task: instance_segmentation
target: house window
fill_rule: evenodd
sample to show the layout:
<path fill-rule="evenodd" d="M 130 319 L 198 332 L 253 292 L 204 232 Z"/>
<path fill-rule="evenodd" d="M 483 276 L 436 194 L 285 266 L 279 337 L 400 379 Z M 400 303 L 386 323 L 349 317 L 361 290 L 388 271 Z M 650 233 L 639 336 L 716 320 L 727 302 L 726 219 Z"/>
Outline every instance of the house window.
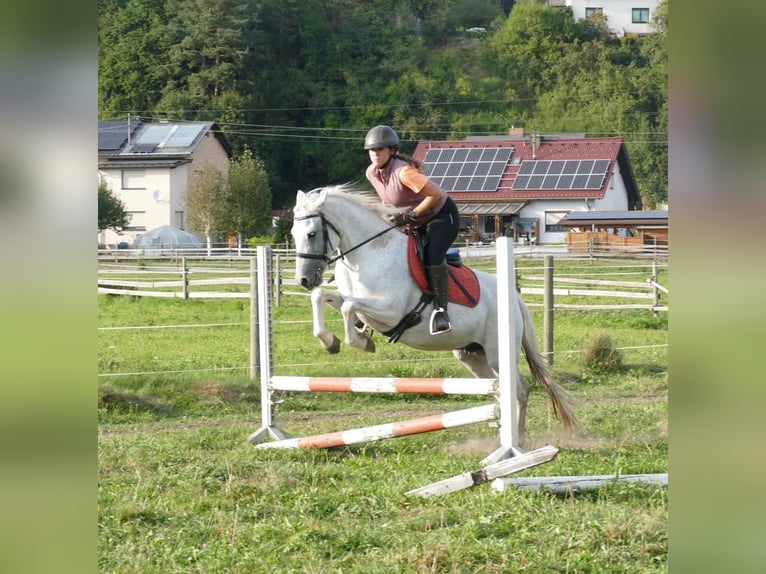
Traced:
<path fill-rule="evenodd" d="M 566 231 L 564 227 L 559 224 L 560 220 L 567 215 L 570 211 L 545 211 L 545 232 L 561 232 Z"/>
<path fill-rule="evenodd" d="M 128 226 L 124 229 L 135 231 L 146 231 L 146 211 L 129 211 L 127 212 L 129 220 Z"/>
<path fill-rule="evenodd" d="M 174 221 L 173 225 L 178 229 L 184 230 L 184 212 L 182 211 L 175 211 L 174 214 Z"/>
<path fill-rule="evenodd" d="M 595 15 L 603 16 L 603 8 L 601 7 L 586 7 L 585 10 L 585 16 L 586 18 L 590 18 Z"/>
<path fill-rule="evenodd" d="M 632 8 L 632 23 L 649 23 L 649 16 L 650 12 L 649 8 Z"/>
<path fill-rule="evenodd" d="M 122 189 L 146 189 L 145 184 L 145 170 L 122 170 Z"/>

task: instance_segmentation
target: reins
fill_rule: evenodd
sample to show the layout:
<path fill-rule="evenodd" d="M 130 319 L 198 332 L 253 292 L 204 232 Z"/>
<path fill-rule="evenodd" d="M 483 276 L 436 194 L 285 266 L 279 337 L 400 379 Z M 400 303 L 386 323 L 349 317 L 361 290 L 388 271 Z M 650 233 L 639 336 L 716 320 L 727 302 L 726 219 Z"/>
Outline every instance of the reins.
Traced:
<path fill-rule="evenodd" d="M 321 254 L 316 254 L 296 252 L 296 257 L 301 258 L 323 260 L 329 265 L 344 257 L 348 254 L 363 246 L 391 230 L 397 229 L 394 225 L 377 233 L 358 244 L 345 251 L 338 250 L 338 255 L 331 257 L 327 256 L 328 247 L 332 247 L 329 240 L 329 233 L 326 231 L 328 226 L 341 238 L 341 233 L 332 223 L 327 221 L 321 212 L 293 218 L 296 220 L 303 220 L 317 217 L 321 218 L 324 237 L 324 252 Z"/>

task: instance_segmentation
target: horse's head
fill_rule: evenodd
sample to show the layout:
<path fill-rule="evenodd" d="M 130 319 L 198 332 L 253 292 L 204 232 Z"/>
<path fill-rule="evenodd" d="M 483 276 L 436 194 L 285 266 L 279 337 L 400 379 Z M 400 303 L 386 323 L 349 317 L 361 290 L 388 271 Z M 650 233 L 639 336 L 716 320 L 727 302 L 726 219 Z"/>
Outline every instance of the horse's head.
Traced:
<path fill-rule="evenodd" d="M 328 262 L 329 239 L 327 225 L 321 212 L 321 207 L 326 195 L 320 190 L 315 190 L 308 193 L 298 190 L 294 210 L 294 221 L 291 230 L 296 250 L 296 279 L 302 287 L 309 290 L 321 285 Z"/>
<path fill-rule="evenodd" d="M 312 289 L 322 284 L 322 275 L 329 264 L 362 246 L 391 229 L 390 219 L 397 210 L 382 204 L 375 194 L 354 191 L 349 184 L 319 188 L 308 192 L 298 191 L 294 211 L 294 223 L 291 231 L 296 246 L 296 279 L 305 289 Z M 339 255 L 331 256 L 336 249 Z M 345 241 L 344 252 L 340 250 Z"/>

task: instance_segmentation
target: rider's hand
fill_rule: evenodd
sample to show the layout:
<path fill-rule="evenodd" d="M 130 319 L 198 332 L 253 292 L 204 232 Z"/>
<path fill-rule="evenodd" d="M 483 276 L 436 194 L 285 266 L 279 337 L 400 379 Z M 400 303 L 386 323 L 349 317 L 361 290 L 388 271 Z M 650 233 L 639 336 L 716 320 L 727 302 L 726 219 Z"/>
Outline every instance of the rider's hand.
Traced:
<path fill-rule="evenodd" d="M 400 227 L 405 226 L 414 222 L 417 218 L 414 211 L 407 212 L 401 212 L 394 215 L 393 222 L 396 227 Z"/>

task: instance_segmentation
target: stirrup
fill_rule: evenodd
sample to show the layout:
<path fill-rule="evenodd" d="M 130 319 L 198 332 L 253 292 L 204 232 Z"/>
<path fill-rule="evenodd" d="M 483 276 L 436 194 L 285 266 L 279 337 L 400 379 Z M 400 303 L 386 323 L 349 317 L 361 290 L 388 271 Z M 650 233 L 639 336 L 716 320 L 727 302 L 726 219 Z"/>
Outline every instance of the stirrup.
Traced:
<path fill-rule="evenodd" d="M 452 330 L 452 326 L 444 308 L 440 307 L 432 311 L 429 326 L 431 336 L 432 335 L 436 335 L 449 333 Z"/>

